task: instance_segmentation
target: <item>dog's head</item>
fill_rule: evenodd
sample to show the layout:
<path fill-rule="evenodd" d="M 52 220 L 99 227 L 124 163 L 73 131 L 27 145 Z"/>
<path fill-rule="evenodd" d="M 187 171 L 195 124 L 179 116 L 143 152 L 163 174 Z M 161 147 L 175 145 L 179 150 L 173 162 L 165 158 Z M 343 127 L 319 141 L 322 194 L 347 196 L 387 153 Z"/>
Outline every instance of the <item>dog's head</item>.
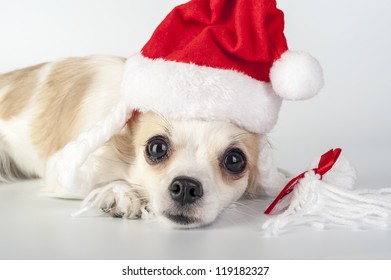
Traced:
<path fill-rule="evenodd" d="M 132 158 L 130 174 L 130 183 L 141 186 L 149 200 L 149 207 L 159 219 L 173 226 L 190 228 L 210 224 L 224 208 L 241 197 L 246 191 L 250 191 L 254 186 L 258 173 L 257 164 L 259 139 L 257 135 L 248 132 L 228 122 L 192 120 L 170 120 L 160 117 L 153 113 L 143 113 L 129 123 L 128 128 L 129 139 L 133 150 L 126 153 L 132 154 Z"/>

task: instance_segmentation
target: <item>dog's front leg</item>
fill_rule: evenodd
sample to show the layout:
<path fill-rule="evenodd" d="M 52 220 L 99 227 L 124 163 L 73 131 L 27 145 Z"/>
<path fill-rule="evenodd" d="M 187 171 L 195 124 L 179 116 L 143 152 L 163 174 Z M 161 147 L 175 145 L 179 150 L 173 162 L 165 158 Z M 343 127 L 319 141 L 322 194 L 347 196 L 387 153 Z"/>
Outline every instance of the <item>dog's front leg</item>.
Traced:
<path fill-rule="evenodd" d="M 140 218 L 143 210 L 147 210 L 147 200 L 144 194 L 139 191 L 138 188 L 124 181 L 117 181 L 107 184 L 107 185 L 94 190 L 87 196 L 84 202 L 85 205 L 92 203 L 106 213 L 107 213 L 114 217 L 120 217 L 132 219 Z"/>

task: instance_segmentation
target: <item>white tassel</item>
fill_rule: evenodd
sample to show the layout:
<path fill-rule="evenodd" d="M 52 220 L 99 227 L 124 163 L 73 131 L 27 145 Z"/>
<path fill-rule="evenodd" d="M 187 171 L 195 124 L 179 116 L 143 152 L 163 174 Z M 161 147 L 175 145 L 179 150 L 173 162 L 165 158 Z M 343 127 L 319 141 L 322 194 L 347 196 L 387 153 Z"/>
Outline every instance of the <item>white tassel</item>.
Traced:
<path fill-rule="evenodd" d="M 58 160 L 56 164 L 57 179 L 60 185 L 72 194 L 79 196 L 84 196 L 88 194 L 94 186 L 92 183 L 92 177 L 95 171 L 93 166 L 86 166 L 85 163 L 89 155 L 100 147 L 123 127 L 130 115 L 130 109 L 124 104 L 117 106 L 109 113 L 107 117 L 92 127 L 87 131 L 83 133 L 74 141 L 65 146 L 61 152 Z"/>
<path fill-rule="evenodd" d="M 273 213 L 280 212 L 277 216 L 271 218 L 264 223 L 262 227 L 266 236 L 273 236 L 281 234 L 300 226 L 308 226 L 318 229 L 326 229 L 339 228 L 360 229 L 383 228 L 389 225 L 391 213 L 391 188 L 381 189 L 353 189 L 355 178 L 356 178 L 354 170 L 346 159 L 340 157 L 331 170 L 324 174 L 322 178 L 312 170 L 305 173 L 304 178 L 300 179 L 292 192 L 283 198 L 273 210 Z"/>

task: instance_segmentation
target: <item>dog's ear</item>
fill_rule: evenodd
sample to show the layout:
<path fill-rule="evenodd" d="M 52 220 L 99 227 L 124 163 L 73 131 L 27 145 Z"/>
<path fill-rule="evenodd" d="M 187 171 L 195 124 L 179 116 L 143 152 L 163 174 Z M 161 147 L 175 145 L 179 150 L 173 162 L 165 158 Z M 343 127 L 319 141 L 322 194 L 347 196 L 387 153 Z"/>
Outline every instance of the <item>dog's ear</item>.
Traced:
<path fill-rule="evenodd" d="M 129 125 L 134 121 L 138 120 L 141 113 L 139 113 L 141 112 L 137 110 L 133 110 L 128 120 L 127 119 L 126 125 Z"/>
<path fill-rule="evenodd" d="M 248 185 L 245 192 L 244 196 L 248 198 L 256 198 L 262 195 L 261 191 L 261 187 L 259 185 L 259 173 L 258 166 L 255 166 L 255 167 L 251 169 L 249 174 Z"/>
<path fill-rule="evenodd" d="M 132 163 L 135 156 L 135 151 L 134 144 L 132 140 L 130 127 L 130 123 L 134 123 L 133 119 L 132 121 L 128 121 L 127 125 L 122 129 L 120 133 L 114 135 L 110 141 L 109 140 L 108 145 L 111 145 L 117 156 L 120 160 L 128 164 Z"/>
<path fill-rule="evenodd" d="M 281 190 L 285 186 L 289 179 L 289 174 L 288 174 L 275 166 L 272 152 L 272 148 L 265 135 L 260 135 L 260 150 L 258 160 L 258 175 L 256 184 L 255 192 L 263 195 L 272 196 L 276 196 Z"/>

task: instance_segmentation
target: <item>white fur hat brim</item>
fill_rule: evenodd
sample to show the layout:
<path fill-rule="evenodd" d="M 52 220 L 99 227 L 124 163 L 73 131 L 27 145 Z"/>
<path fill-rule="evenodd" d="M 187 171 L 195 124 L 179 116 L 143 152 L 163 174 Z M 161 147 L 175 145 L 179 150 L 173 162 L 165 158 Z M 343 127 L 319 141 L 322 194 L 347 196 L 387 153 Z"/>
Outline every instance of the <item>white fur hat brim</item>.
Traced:
<path fill-rule="evenodd" d="M 263 134 L 271 131 L 277 121 L 282 99 L 275 94 L 269 83 L 259 81 L 237 71 L 221 69 L 180 62 L 169 61 L 162 59 L 150 59 L 138 54 L 130 57 L 126 62 L 125 71 L 122 87 L 122 100 L 131 107 L 143 112 L 152 111 L 167 118 L 180 119 L 194 119 L 228 121 L 255 133 Z"/>

